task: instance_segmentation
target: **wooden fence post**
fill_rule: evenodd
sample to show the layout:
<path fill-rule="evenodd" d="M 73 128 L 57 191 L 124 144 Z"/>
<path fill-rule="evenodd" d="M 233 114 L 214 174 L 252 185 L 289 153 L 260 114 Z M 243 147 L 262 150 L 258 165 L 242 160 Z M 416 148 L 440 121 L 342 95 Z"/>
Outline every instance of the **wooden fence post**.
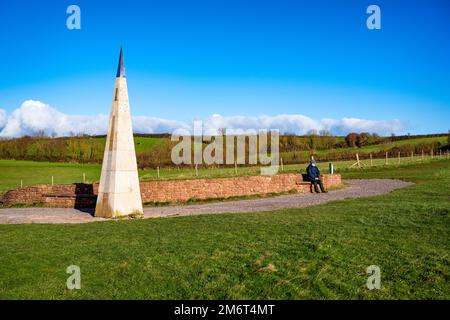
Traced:
<path fill-rule="evenodd" d="M 86 184 L 86 176 L 84 172 L 83 175 L 83 184 Z"/>
<path fill-rule="evenodd" d="M 386 152 L 385 159 L 385 165 L 388 165 L 388 152 Z"/>
<path fill-rule="evenodd" d="M 356 162 L 349 167 L 351 168 L 356 166 L 360 168 L 361 166 L 362 168 L 362 163 L 360 162 L 359 155 L 360 154 L 356 153 Z"/>
<path fill-rule="evenodd" d="M 198 175 L 198 166 L 199 165 L 195 164 L 195 173 L 197 177 Z"/>
<path fill-rule="evenodd" d="M 158 165 L 157 167 L 157 177 L 159 180 L 160 176 L 160 169 Z"/>
<path fill-rule="evenodd" d="M 422 152 L 421 161 L 424 161 L 424 151 L 422 148 Z"/>
<path fill-rule="evenodd" d="M 53 187 L 54 183 L 54 176 L 51 176 L 51 184 Z"/>
<path fill-rule="evenodd" d="M 373 166 L 373 158 L 371 153 L 370 156 L 370 166 Z"/>
<path fill-rule="evenodd" d="M 281 169 L 281 171 L 284 171 L 283 160 L 282 156 L 280 159 Z"/>
<path fill-rule="evenodd" d="M 237 161 L 235 161 L 234 164 L 234 170 L 236 176 L 237 174 Z"/>
<path fill-rule="evenodd" d="M 401 154 L 402 153 L 398 152 L 398 164 L 400 164 L 401 160 Z"/>

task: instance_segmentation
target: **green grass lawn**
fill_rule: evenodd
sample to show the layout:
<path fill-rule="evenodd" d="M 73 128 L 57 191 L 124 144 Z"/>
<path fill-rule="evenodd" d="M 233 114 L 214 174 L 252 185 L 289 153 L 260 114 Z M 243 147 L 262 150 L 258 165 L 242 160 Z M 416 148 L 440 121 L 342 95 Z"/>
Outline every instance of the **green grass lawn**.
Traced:
<path fill-rule="evenodd" d="M 0 160 L 0 192 L 20 187 L 22 180 L 23 186 L 27 186 L 41 184 L 51 184 L 52 176 L 55 184 L 66 184 L 83 182 L 83 172 L 88 183 L 96 182 L 100 180 L 101 165 L 97 164 L 86 164 L 70 163 L 48 162 L 25 161 L 19 160 Z M 236 174 L 234 167 L 199 168 L 197 176 L 195 169 L 184 168 L 182 169 L 161 169 L 159 178 L 156 169 L 139 170 L 140 181 L 168 180 L 179 179 L 214 178 L 253 175 L 260 175 L 260 166 L 255 166 L 251 167 L 239 166 Z M 302 164 L 285 165 L 282 171 L 278 172 L 291 173 L 305 172 L 307 164 L 301 163 Z M 333 162 L 335 167 L 336 172 L 346 172 L 355 161 L 339 161 Z M 416 157 L 412 160 L 409 156 L 401 159 L 400 166 L 407 166 L 421 162 L 420 157 Z M 382 159 L 373 159 L 373 166 L 384 166 L 386 160 Z M 319 163 L 318 165 L 323 173 L 328 172 L 328 163 Z M 389 166 L 398 167 L 398 159 L 394 158 L 389 159 Z M 365 160 L 361 162 L 366 165 L 365 171 L 370 164 L 370 160 Z M 424 162 L 430 162 L 430 156 L 427 156 Z M 442 159 L 447 159 L 447 155 L 443 155 Z M 433 161 L 439 160 L 436 156 Z"/>
<path fill-rule="evenodd" d="M 64 184 L 78 182 L 83 182 L 83 172 L 87 182 L 98 181 L 100 176 L 101 166 L 96 164 L 58 163 L 60 162 L 48 162 L 5 160 L 0 160 L 0 192 L 20 187 L 21 179 L 24 186 L 40 184 L 51 184 L 52 176 L 55 184 Z"/>
<path fill-rule="evenodd" d="M 211 215 L 158 219 L 100 222 L 76 225 L 0 225 L 0 299 L 114 299 L 125 298 L 136 299 L 175 298 L 194 299 L 408 299 L 450 299 L 450 187 L 450 161 L 435 161 L 429 163 L 395 167 L 382 167 L 344 172 L 345 178 L 400 178 L 415 182 L 414 186 L 377 197 L 340 201 L 313 207 L 261 213 Z M 66 267 L 73 264 L 81 267 L 81 290 L 66 290 Z M 381 289 L 369 291 L 365 285 L 367 280 L 366 267 L 377 264 L 381 270 Z"/>

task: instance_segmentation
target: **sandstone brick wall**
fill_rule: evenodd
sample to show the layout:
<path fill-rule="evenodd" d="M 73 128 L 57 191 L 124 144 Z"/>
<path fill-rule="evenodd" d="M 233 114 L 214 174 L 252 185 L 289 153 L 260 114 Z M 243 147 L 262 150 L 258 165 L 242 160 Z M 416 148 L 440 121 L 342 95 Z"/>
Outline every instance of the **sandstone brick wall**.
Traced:
<path fill-rule="evenodd" d="M 24 204 L 45 203 L 52 205 L 59 206 L 59 203 L 63 207 L 74 207 L 76 201 L 80 201 L 84 197 L 76 196 L 81 194 L 94 196 L 94 188 L 92 184 L 88 184 L 76 183 L 78 184 L 62 185 L 41 185 L 31 186 L 10 190 L 5 193 L 0 200 L 5 204 Z M 71 195 L 73 199 L 69 201 Z M 65 202 L 65 206 L 61 204 Z"/>
<path fill-rule="evenodd" d="M 191 199 L 224 198 L 234 196 L 240 196 L 271 193 L 287 192 L 293 190 L 300 192 L 310 192 L 310 184 L 303 181 L 303 176 L 296 174 L 280 174 L 272 176 L 255 176 L 209 179 L 177 180 L 140 182 L 142 200 L 145 204 L 149 202 L 184 201 Z M 96 197 L 98 190 L 98 184 L 79 184 L 66 185 L 39 185 L 10 190 L 3 195 L 1 201 L 6 204 L 23 204 L 44 203 L 50 206 L 61 207 L 75 207 L 80 208 L 95 207 Z M 327 188 L 341 184 L 341 175 L 323 174 L 324 183 Z"/>
<path fill-rule="evenodd" d="M 342 183 L 341 175 L 339 174 L 322 174 L 321 177 L 322 175 L 323 182 L 326 188 L 338 186 L 340 186 Z"/>

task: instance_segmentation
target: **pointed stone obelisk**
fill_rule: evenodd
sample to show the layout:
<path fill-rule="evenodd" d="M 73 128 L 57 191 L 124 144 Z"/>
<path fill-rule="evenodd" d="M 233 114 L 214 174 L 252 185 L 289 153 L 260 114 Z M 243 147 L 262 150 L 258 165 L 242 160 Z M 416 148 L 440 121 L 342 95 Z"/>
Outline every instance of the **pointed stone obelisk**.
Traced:
<path fill-rule="evenodd" d="M 95 216 L 109 218 L 143 213 L 138 175 L 136 157 L 133 137 L 132 124 L 130 112 L 122 49 L 121 48 L 112 104 L 112 110 L 110 116 L 103 161 L 97 201 L 95 212 Z"/>

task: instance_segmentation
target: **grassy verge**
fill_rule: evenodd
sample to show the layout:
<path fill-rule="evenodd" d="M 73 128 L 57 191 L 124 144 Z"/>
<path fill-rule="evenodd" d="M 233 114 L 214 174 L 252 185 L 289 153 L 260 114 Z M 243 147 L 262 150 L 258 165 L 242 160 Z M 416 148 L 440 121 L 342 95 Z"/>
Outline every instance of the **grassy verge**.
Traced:
<path fill-rule="evenodd" d="M 41 203 L 25 204 L 18 204 L 8 205 L 0 203 L 0 209 L 15 208 L 22 208 L 39 207 L 45 207 L 45 203 Z"/>
<path fill-rule="evenodd" d="M 103 222 L 77 225 L 0 225 L 0 299 L 90 299 L 95 298 L 116 299 L 120 298 L 141 299 L 169 298 L 200 299 L 429 299 L 448 299 L 450 295 L 450 263 L 448 249 L 450 245 L 450 161 L 435 161 L 427 164 L 344 172 L 345 178 L 399 178 L 415 182 L 414 186 L 398 190 L 382 196 L 340 201 L 312 207 L 260 213 L 211 215 L 171 218 Z M 66 287 L 66 267 L 73 264 L 80 266 L 82 275 L 81 290 L 69 291 Z M 381 289 L 369 291 L 366 287 L 366 267 L 377 264 L 381 270 Z"/>

